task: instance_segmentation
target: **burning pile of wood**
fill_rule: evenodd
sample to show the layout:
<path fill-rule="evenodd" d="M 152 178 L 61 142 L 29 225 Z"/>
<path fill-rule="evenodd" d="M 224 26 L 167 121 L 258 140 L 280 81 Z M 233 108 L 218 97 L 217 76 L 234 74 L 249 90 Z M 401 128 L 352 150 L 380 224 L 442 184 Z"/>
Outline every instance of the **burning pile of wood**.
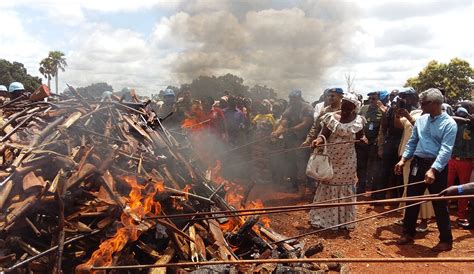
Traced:
<path fill-rule="evenodd" d="M 181 152 L 180 147 L 144 103 L 135 98 L 135 102 L 125 102 L 110 95 L 97 100 L 82 97 L 70 86 L 72 95 L 47 102 L 29 100 L 25 98 L 10 101 L 2 106 L 1 136 L 0 204 L 1 212 L 0 267 L 6 272 L 25 269 L 36 272 L 88 273 L 93 266 L 160 264 L 172 262 L 223 260 L 230 261 L 257 258 L 304 258 L 304 251 L 298 242 L 274 245 L 270 242 L 281 240 L 281 236 L 268 227 L 258 216 L 244 217 L 221 216 L 217 219 L 188 218 L 156 219 L 152 217 L 172 214 L 235 209 L 239 202 L 238 187 L 215 174 L 205 176 L 196 163 L 189 163 Z M 290 266 L 254 264 L 247 270 L 258 271 L 269 271 Z M 236 266 L 225 265 L 210 267 L 218 271 L 230 270 Z M 153 273 L 180 270 L 176 269 L 155 268 Z"/>

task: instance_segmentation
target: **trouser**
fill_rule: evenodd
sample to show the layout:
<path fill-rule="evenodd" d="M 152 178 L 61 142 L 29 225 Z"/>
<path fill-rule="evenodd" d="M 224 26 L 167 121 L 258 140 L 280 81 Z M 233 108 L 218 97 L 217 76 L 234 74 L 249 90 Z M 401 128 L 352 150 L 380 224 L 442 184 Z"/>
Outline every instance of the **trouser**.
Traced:
<path fill-rule="evenodd" d="M 473 164 L 472 159 L 451 158 L 448 163 L 448 180 L 447 182 L 448 186 L 452 186 L 457 177 L 459 179 L 459 183 L 462 185 L 470 182 L 470 178 Z M 458 218 L 462 219 L 466 219 L 468 200 L 466 199 L 458 199 Z"/>
<path fill-rule="evenodd" d="M 451 223 L 450 222 L 449 213 L 446 201 L 433 201 L 433 206 L 440 237 L 439 236 L 441 242 L 452 243 Z M 436 194 L 447 188 L 447 168 L 445 168 L 440 172 L 435 174 L 435 181 L 431 184 L 419 184 L 408 186 L 407 195 L 409 197 L 421 195 L 425 192 L 426 188 L 428 188 L 431 194 Z M 434 159 L 424 159 L 415 156 L 411 164 L 409 183 L 417 182 L 424 180 L 426 172 L 430 169 Z M 420 205 L 416 205 L 407 208 L 405 212 L 404 221 L 404 232 L 406 235 L 414 237 L 416 233 L 416 223 L 420 207 Z M 413 204 L 413 202 L 407 202 L 407 205 Z"/>
<path fill-rule="evenodd" d="M 377 151 L 377 144 L 370 144 L 368 145 L 356 145 L 357 161 L 357 173 L 358 181 L 357 192 L 362 193 L 366 191 L 366 189 L 372 189 L 374 185 L 380 180 L 380 176 L 379 176 L 381 164 L 381 160 L 378 156 Z"/>
<path fill-rule="evenodd" d="M 387 139 L 383 146 L 382 172 L 381 178 L 375 182 L 374 186 L 375 190 L 385 189 L 389 186 L 396 185 L 403 185 L 403 180 L 401 176 L 394 174 L 394 166 L 396 165 L 400 158 L 398 154 L 398 148 L 401 140 L 395 137 Z M 372 198 L 377 199 L 386 199 L 386 191 L 372 194 Z M 396 192 L 396 196 L 401 197 L 403 193 L 403 189 L 399 189 Z"/>
<path fill-rule="evenodd" d="M 298 148 L 298 143 L 293 146 L 287 146 L 286 149 L 292 149 L 291 151 L 288 151 L 286 155 L 287 159 L 286 159 L 289 166 L 289 176 L 292 182 L 295 186 L 299 186 L 306 185 L 307 182 L 306 169 L 310 154 L 310 151 L 305 149 L 293 149 L 291 148 Z"/>

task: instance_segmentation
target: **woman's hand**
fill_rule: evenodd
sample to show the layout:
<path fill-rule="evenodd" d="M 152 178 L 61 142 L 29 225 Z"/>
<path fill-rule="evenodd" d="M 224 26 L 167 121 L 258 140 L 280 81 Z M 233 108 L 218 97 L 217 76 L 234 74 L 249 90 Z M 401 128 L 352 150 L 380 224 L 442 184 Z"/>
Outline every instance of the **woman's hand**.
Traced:
<path fill-rule="evenodd" d="M 360 138 L 359 141 L 362 145 L 363 144 L 367 145 L 368 143 L 368 138 L 367 140 L 366 136 L 364 136 Z"/>
<path fill-rule="evenodd" d="M 313 148 L 313 149 L 321 145 L 322 144 L 324 144 L 324 140 L 320 137 L 317 137 L 311 144 L 311 148 Z"/>

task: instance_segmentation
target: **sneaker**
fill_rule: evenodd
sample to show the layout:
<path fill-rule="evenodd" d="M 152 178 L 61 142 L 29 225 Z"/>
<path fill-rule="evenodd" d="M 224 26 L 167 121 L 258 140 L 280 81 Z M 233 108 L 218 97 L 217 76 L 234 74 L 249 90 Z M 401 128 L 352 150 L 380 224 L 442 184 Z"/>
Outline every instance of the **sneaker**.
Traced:
<path fill-rule="evenodd" d="M 466 219 L 459 219 L 459 217 L 456 221 L 457 226 L 462 228 L 466 228 L 470 226 L 470 222 Z"/>

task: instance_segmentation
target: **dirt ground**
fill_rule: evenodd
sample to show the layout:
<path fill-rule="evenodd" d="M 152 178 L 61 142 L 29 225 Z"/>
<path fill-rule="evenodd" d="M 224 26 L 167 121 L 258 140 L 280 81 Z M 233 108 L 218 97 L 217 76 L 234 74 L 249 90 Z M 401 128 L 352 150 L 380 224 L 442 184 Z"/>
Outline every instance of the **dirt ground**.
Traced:
<path fill-rule="evenodd" d="M 401 235 L 402 227 L 394 223 L 402 217 L 402 212 L 396 212 L 374 219 L 370 219 L 356 224 L 356 228 L 352 232 L 327 231 L 301 239 L 309 246 L 322 242 L 324 246 L 324 251 L 313 256 L 316 257 L 331 257 L 332 253 L 338 251 L 348 258 L 353 257 L 378 257 L 387 258 L 410 257 L 474 257 L 474 230 L 464 230 L 457 227 L 455 223 L 456 217 L 455 211 L 451 214 L 454 242 L 453 251 L 438 253 L 431 251 L 432 247 L 438 243 L 438 232 L 435 220 L 431 220 L 426 233 L 418 234 L 414 245 L 398 246 L 395 242 Z M 474 263 L 468 263 L 353 263 L 349 265 L 351 273 L 474 273 Z M 265 206 L 290 205 L 308 203 L 312 201 L 311 195 L 301 198 L 285 189 L 267 185 L 257 186 L 253 187 L 247 200 L 261 199 Z M 286 236 L 294 236 L 314 230 L 308 225 L 308 213 L 302 211 L 269 215 L 271 219 L 271 227 L 278 232 Z M 375 208 L 369 205 L 358 206 L 358 218 L 382 212 L 394 208 L 388 206 Z M 360 197 L 360 200 L 367 200 L 367 197 Z"/>

